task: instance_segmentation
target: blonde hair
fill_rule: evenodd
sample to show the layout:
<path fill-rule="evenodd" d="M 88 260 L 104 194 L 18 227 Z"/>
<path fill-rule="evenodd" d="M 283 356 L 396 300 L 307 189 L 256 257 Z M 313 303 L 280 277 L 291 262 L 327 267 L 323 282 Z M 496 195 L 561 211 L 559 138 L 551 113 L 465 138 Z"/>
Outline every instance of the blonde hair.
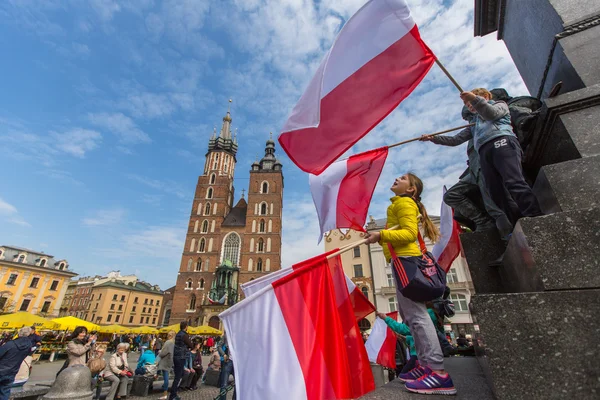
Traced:
<path fill-rule="evenodd" d="M 102 371 L 106 368 L 106 361 L 100 358 L 92 358 L 87 364 L 87 365 L 90 370 L 92 375 L 96 375 Z"/>
<path fill-rule="evenodd" d="M 412 173 L 407 174 L 410 183 L 415 189 L 412 198 L 416 203 L 421 214 L 421 224 L 424 232 L 424 236 L 428 237 L 434 244 L 439 238 L 440 234 L 439 230 L 431 220 L 428 215 L 425 206 L 421 202 L 421 196 L 424 186 L 422 180 Z"/>
<path fill-rule="evenodd" d="M 176 332 L 172 330 L 168 332 L 167 336 L 167 340 L 171 340 L 172 339 L 176 336 Z"/>
<path fill-rule="evenodd" d="M 101 344 L 96 346 L 96 352 L 98 351 L 102 351 L 106 352 L 107 348 L 107 346 L 103 344 Z"/>
<path fill-rule="evenodd" d="M 491 92 L 484 88 L 476 88 L 470 91 L 477 96 L 480 96 L 486 98 L 487 100 L 491 100 L 493 96 L 491 93 Z"/>

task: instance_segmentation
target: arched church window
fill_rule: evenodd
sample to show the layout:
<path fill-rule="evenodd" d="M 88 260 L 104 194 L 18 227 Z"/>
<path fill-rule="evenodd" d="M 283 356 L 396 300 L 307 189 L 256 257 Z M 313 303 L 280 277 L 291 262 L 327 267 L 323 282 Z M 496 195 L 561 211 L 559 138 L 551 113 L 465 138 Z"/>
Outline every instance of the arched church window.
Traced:
<path fill-rule="evenodd" d="M 193 293 L 190 297 L 190 302 L 189 309 L 191 310 L 195 310 L 196 304 L 196 297 Z"/>
<path fill-rule="evenodd" d="M 210 203 L 206 203 L 205 209 L 204 211 L 204 215 L 209 215 L 211 210 L 211 205 Z"/>
<path fill-rule="evenodd" d="M 223 248 L 222 257 L 223 261 L 227 260 L 231 261 L 232 265 L 237 266 L 238 264 L 238 260 L 241 240 L 238 234 L 234 232 L 230 232 L 226 237 L 224 241 Z"/>
<path fill-rule="evenodd" d="M 199 243 L 198 251 L 201 252 L 205 252 L 206 242 L 204 238 L 202 238 Z"/>
<path fill-rule="evenodd" d="M 263 268 L 263 263 L 262 258 L 259 258 L 257 262 L 256 269 L 257 272 L 262 272 Z"/>
<path fill-rule="evenodd" d="M 265 231 L 265 220 L 263 219 L 261 219 L 259 225 L 259 232 L 264 233 Z"/>
<path fill-rule="evenodd" d="M 214 173 L 212 174 L 211 175 L 210 180 L 210 184 L 215 184 L 216 180 L 216 174 Z"/>
<path fill-rule="evenodd" d="M 261 237 L 258 241 L 257 250 L 257 252 L 264 252 L 264 241 Z"/>
<path fill-rule="evenodd" d="M 212 199 L 213 197 L 213 188 L 209 188 L 208 187 L 207 192 L 206 198 L 208 199 Z"/>
<path fill-rule="evenodd" d="M 267 215 L 267 205 L 266 203 L 262 203 L 260 207 L 260 215 Z"/>
<path fill-rule="evenodd" d="M 267 194 L 269 192 L 269 188 L 268 181 L 267 183 L 266 181 L 262 183 L 262 188 L 261 192 L 264 194 Z"/>

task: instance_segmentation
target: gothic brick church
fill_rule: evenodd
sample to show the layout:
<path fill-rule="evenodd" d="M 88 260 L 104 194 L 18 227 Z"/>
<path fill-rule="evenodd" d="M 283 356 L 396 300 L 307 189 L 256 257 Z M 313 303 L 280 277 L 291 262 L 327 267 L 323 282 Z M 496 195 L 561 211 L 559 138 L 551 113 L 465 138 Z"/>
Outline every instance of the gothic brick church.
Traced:
<path fill-rule="evenodd" d="M 233 185 L 238 147 L 237 138 L 231 135 L 231 112 L 227 111 L 219 135 L 215 131 L 209 141 L 203 174 L 198 178 L 173 300 L 170 323 L 186 320 L 192 325 L 209 325 L 217 328 L 221 327 L 218 314 L 241 299 L 242 295 L 239 285 L 281 268 L 281 236 L 283 185 L 282 165 L 275 157 L 275 142 L 271 139 L 267 140 L 264 158 L 251 164 L 247 201 L 243 192 L 238 202 L 234 206 L 235 192 Z"/>

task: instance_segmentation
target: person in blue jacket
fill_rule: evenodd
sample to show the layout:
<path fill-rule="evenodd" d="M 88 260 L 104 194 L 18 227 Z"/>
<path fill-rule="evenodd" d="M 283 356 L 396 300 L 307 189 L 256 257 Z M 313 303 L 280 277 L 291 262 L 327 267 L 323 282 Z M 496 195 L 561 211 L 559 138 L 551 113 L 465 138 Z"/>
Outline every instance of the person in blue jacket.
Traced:
<path fill-rule="evenodd" d="M 154 352 L 149 348 L 142 348 L 142 353 L 140 356 L 135 372 L 136 375 L 144 375 L 146 372 L 146 364 L 155 364 L 156 361 Z"/>
<path fill-rule="evenodd" d="M 31 353 L 32 345 L 31 339 L 28 337 L 31 333 L 31 327 L 22 327 L 18 333 L 18 338 L 11 341 L 9 341 L 0 347 L 0 400 L 8 400 L 10 396 L 10 385 L 14 382 L 15 378 L 24 359 Z"/>

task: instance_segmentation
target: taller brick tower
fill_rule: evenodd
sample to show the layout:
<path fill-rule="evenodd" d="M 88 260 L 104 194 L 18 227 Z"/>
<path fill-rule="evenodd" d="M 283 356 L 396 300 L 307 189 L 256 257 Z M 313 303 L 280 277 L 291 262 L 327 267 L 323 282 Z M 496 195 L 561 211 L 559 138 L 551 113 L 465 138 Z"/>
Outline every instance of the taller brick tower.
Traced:
<path fill-rule="evenodd" d="M 237 139 L 231 135 L 231 113 L 229 109 L 223 119 L 222 127 L 217 137 L 216 129 L 209 141 L 203 173 L 198 179 L 174 295 L 170 323 L 186 320 L 192 325 L 207 325 L 220 328 L 219 313 L 237 302 L 242 295 L 238 285 L 281 268 L 281 234 L 283 187 L 282 165 L 275 157 L 275 143 L 271 138 L 266 142 L 265 157 L 251 165 L 248 201 L 242 196 L 234 206 L 235 191 L 233 183 L 238 147 Z"/>

